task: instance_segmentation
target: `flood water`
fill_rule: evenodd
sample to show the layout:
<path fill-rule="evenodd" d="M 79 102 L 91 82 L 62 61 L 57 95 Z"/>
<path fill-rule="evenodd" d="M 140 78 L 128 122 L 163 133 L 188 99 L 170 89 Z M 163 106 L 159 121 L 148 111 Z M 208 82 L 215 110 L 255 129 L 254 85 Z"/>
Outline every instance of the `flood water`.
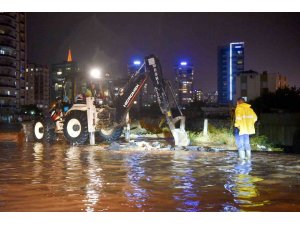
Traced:
<path fill-rule="evenodd" d="M 73 211 L 78 212 L 83 211 L 153 211 L 157 212 L 220 211 L 300 211 L 300 155 L 290 155 L 282 153 L 253 153 L 253 159 L 251 163 L 241 164 L 237 162 L 236 152 L 229 151 L 219 152 L 177 151 L 122 150 L 118 151 L 106 150 L 100 146 L 82 146 L 72 147 L 62 142 L 52 145 L 47 145 L 39 143 L 26 143 L 22 146 L 11 144 L 0 144 L 0 211 Z"/>

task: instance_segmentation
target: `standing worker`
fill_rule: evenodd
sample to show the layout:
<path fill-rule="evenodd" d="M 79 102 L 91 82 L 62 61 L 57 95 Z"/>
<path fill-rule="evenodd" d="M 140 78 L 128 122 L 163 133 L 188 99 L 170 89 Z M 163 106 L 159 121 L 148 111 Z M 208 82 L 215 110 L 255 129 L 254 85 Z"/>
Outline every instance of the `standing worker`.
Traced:
<path fill-rule="evenodd" d="M 245 103 L 245 100 L 241 97 L 237 99 L 237 106 L 235 112 L 234 137 L 235 135 L 236 144 L 238 149 L 239 157 L 240 160 L 244 160 L 246 156 L 249 161 L 251 158 L 251 148 L 250 144 L 249 135 L 254 134 L 255 134 L 255 129 L 254 125 L 257 120 L 257 116 L 253 110 L 250 104 Z"/>
<path fill-rule="evenodd" d="M 96 87 L 94 82 L 90 82 L 89 86 L 86 91 L 85 96 L 86 97 L 97 97 L 97 92 Z"/>

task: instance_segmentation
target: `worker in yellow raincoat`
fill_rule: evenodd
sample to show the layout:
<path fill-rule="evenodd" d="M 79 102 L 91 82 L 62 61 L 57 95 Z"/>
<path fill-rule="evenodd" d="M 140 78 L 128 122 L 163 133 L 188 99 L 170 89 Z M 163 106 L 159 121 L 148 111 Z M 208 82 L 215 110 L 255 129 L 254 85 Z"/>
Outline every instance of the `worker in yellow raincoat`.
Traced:
<path fill-rule="evenodd" d="M 239 159 L 244 160 L 246 157 L 249 161 L 251 158 L 251 149 L 249 135 L 254 134 L 255 134 L 255 127 L 254 125 L 257 120 L 257 116 L 251 107 L 251 105 L 246 103 L 244 99 L 242 98 L 238 98 L 237 101 L 237 106 L 235 110 L 235 115 L 234 134 L 239 154 Z"/>

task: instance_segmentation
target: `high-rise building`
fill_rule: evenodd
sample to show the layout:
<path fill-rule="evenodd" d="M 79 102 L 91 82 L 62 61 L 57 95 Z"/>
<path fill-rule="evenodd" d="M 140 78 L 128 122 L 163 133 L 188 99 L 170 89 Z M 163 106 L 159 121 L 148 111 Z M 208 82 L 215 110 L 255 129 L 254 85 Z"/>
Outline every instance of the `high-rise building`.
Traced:
<path fill-rule="evenodd" d="M 250 70 L 248 71 L 244 71 L 237 76 L 236 83 L 236 96 L 238 97 L 242 97 L 247 101 L 253 100 L 258 97 L 259 97 L 264 94 L 270 92 L 274 92 L 278 89 L 287 87 L 288 85 L 286 76 L 284 76 L 278 73 L 273 73 L 269 74 L 268 72 L 264 71 L 264 72 L 260 74 L 257 72 Z"/>
<path fill-rule="evenodd" d="M 17 110 L 19 110 L 21 106 L 25 104 L 25 80 L 24 76 L 26 65 L 26 13 L 0 13 L 0 120 L 10 121 Z"/>
<path fill-rule="evenodd" d="M 193 102 L 193 81 L 194 69 L 193 65 L 187 63 L 187 62 L 184 61 L 175 67 L 176 76 L 176 80 L 178 93 L 178 103 L 182 106 L 187 105 L 192 102 Z"/>
<path fill-rule="evenodd" d="M 51 96 L 50 98 L 53 102 L 57 97 L 61 97 L 68 101 L 69 101 L 73 102 L 77 91 L 76 92 L 75 88 L 77 85 L 75 83 L 79 75 L 79 67 L 77 62 L 73 61 L 72 60 L 71 50 L 69 50 L 68 55 L 67 61 L 61 62 L 63 63 L 52 64 L 51 67 L 51 86 L 50 90 Z"/>
<path fill-rule="evenodd" d="M 226 104 L 231 103 L 235 100 L 236 96 L 235 92 L 236 88 L 236 78 L 238 74 L 244 70 L 244 42 L 233 42 L 228 45 L 224 46 L 218 48 L 218 102 L 221 104 Z"/>
<path fill-rule="evenodd" d="M 28 105 L 36 105 L 38 108 L 43 109 L 48 109 L 49 107 L 50 101 L 50 95 L 49 74 L 49 70 L 47 66 L 31 64 L 28 64 L 26 69 L 25 78 L 25 104 Z"/>

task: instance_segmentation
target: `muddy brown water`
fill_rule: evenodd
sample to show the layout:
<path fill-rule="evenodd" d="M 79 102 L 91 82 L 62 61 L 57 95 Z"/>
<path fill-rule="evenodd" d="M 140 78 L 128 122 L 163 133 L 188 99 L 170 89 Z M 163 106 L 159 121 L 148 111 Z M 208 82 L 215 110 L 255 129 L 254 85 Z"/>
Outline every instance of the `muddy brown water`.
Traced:
<path fill-rule="evenodd" d="M 72 211 L 76 212 L 93 211 L 153 211 L 157 212 L 220 211 L 300 211 L 300 155 L 290 155 L 282 153 L 253 153 L 253 159 L 251 163 L 241 164 L 237 162 L 236 152 L 229 151 L 219 152 L 178 151 L 162 150 L 151 151 L 147 150 L 122 150 L 118 151 L 106 150 L 101 146 L 77 146 L 73 147 L 63 142 L 50 145 L 30 142 L 19 145 L 11 143 L 0 143 L 0 211 L 12 211 L 16 212 L 25 211 Z"/>

